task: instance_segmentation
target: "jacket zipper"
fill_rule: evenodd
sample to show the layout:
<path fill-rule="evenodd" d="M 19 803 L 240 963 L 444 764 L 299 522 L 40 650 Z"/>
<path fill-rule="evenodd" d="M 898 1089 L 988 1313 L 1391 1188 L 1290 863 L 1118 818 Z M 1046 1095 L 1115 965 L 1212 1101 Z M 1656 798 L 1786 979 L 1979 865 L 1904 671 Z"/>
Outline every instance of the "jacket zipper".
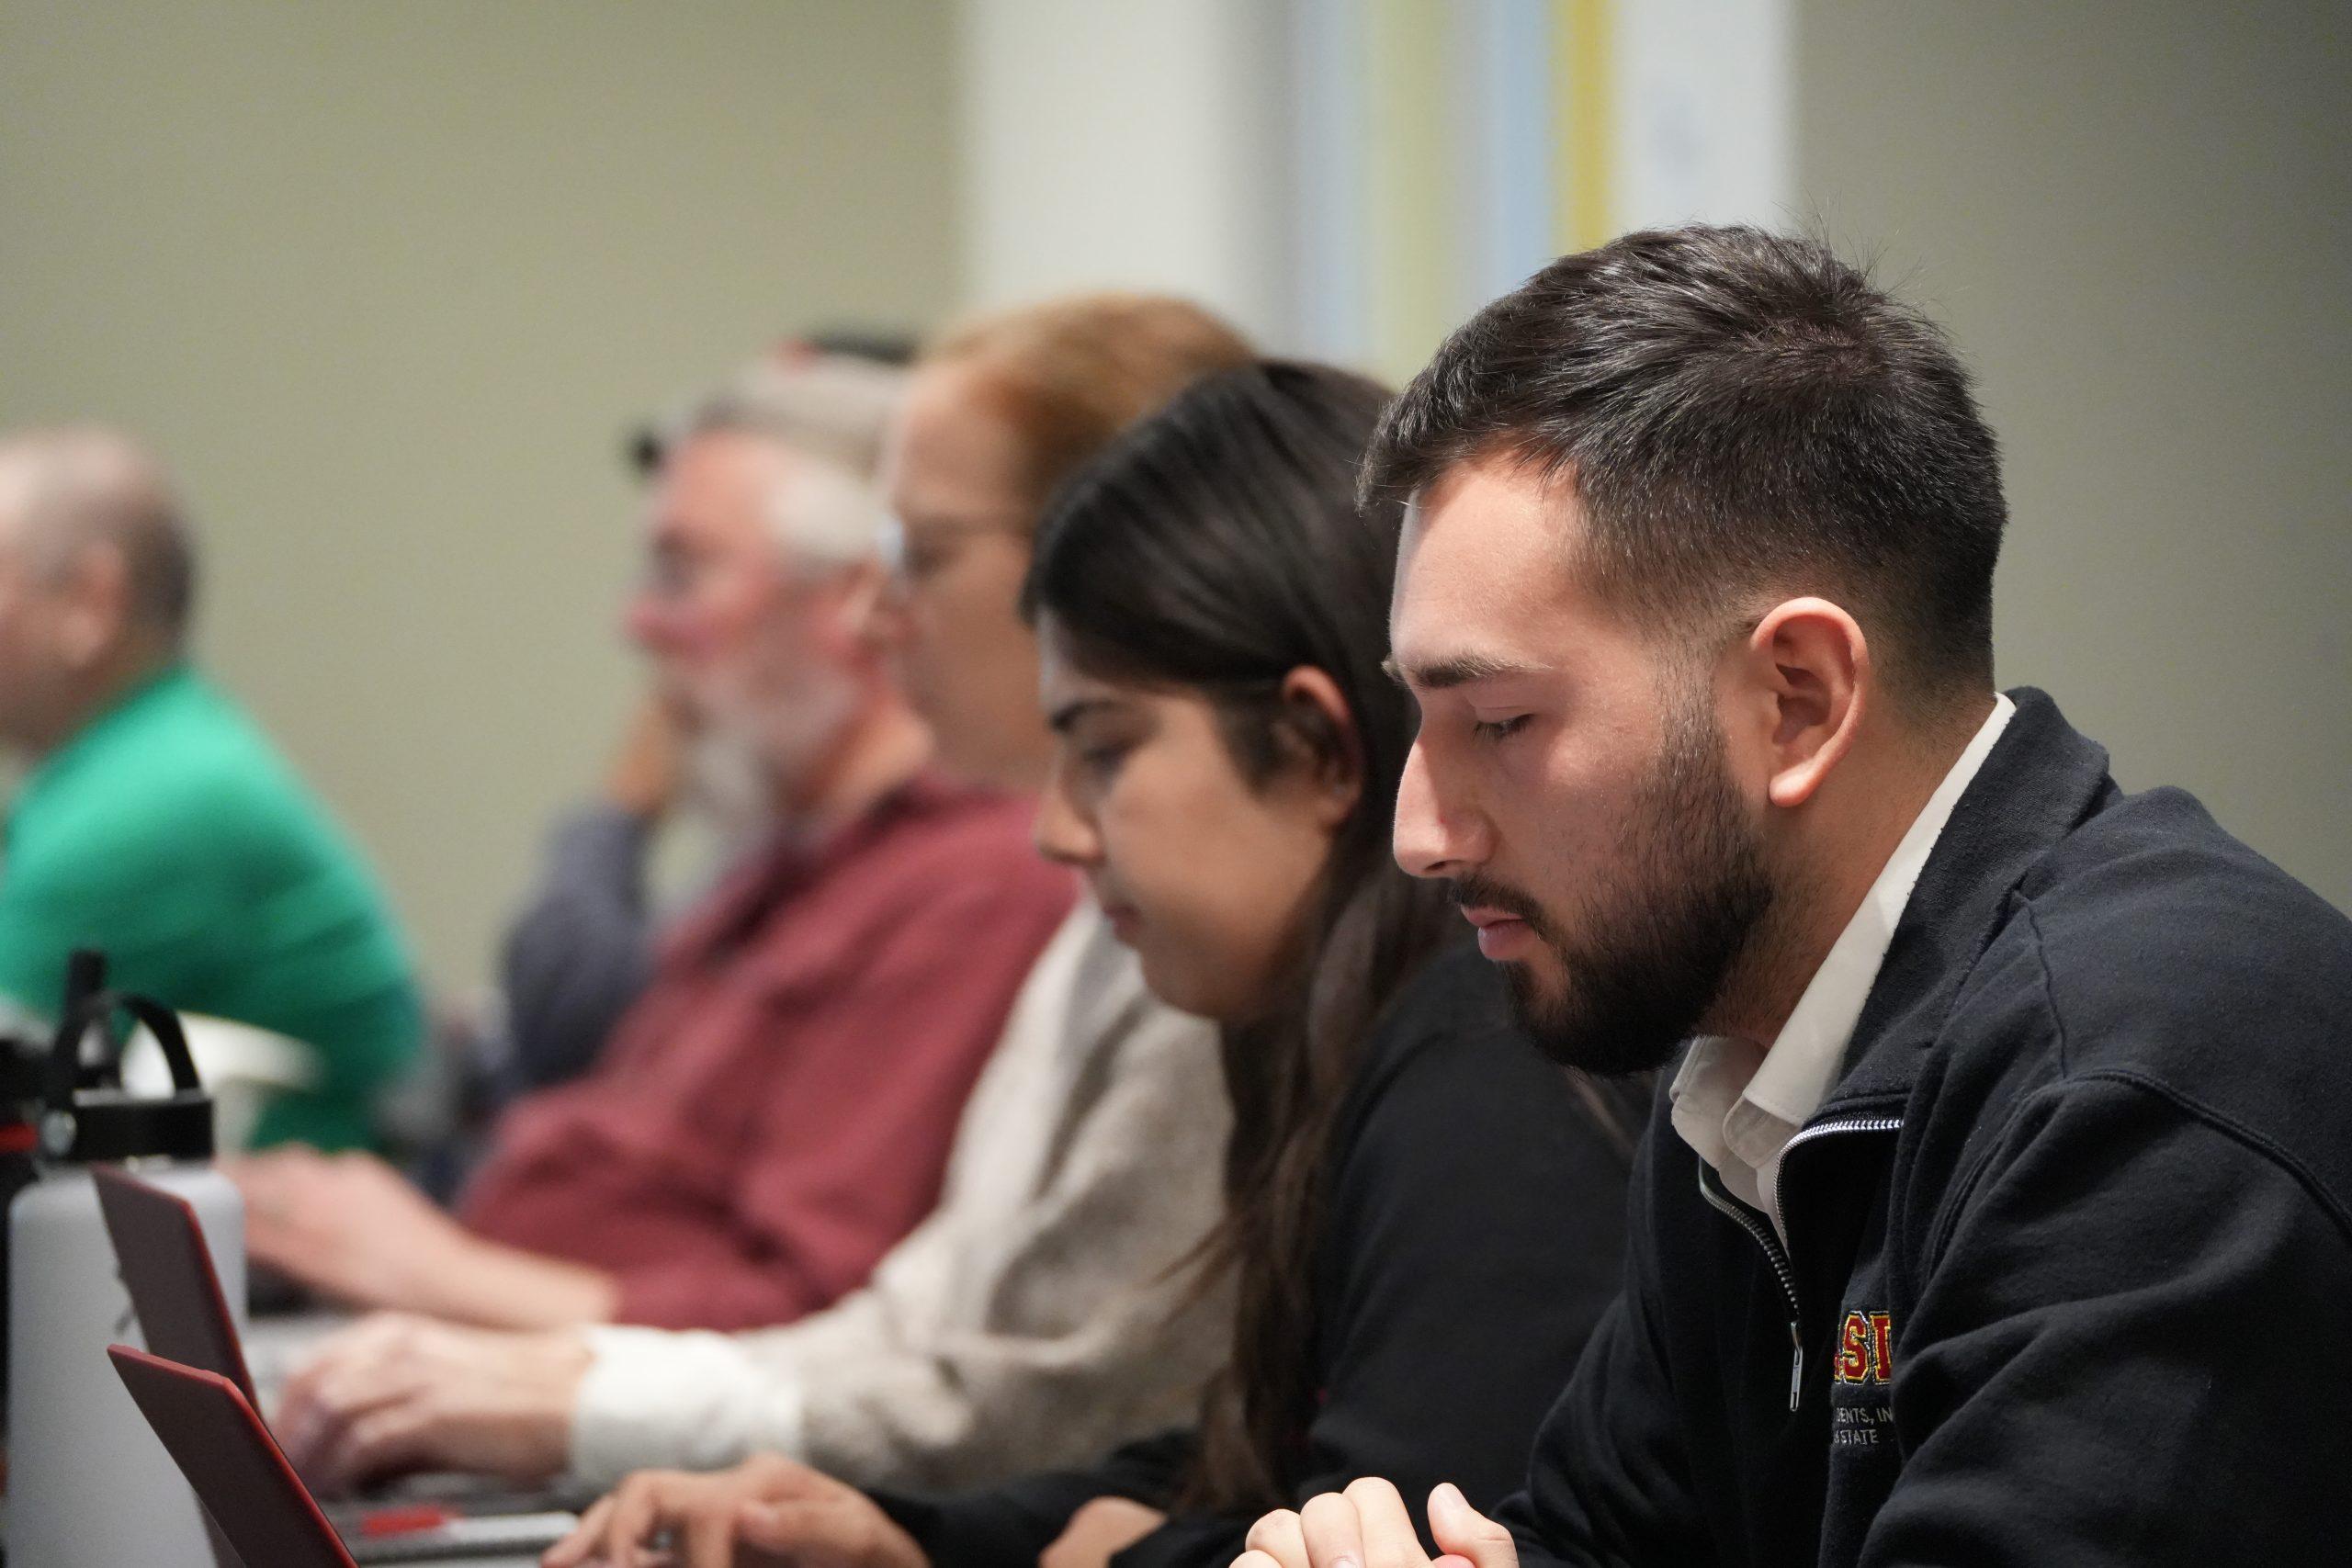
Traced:
<path fill-rule="evenodd" d="M 1792 1269 L 1776 1234 L 1762 1216 L 1717 1190 L 1713 1168 L 1702 1157 L 1699 1162 L 1699 1185 L 1702 1197 L 1712 1206 L 1734 1221 L 1759 1245 L 1770 1265 L 1788 1304 L 1792 1350 L 1789 1408 L 1792 1413 L 1798 1408 L 1803 1372 L 1804 1358 L 1800 1311 Z"/>
<path fill-rule="evenodd" d="M 1792 1355 L 1788 1409 L 1793 1412 L 1799 1409 L 1804 1360 L 1801 1309 L 1792 1266 L 1787 1250 L 1768 1218 L 1720 1190 L 1713 1168 L 1702 1157 L 1699 1162 L 1699 1188 L 1705 1201 L 1740 1225 L 1761 1247 L 1774 1272 L 1789 1307 Z M 1826 1135 L 1853 1133 L 1886 1133 L 1901 1129 L 1900 1118 L 1860 1118 L 1804 1127 L 1783 1145 L 1781 1161 L 1775 1169 L 1774 1202 L 1785 1213 L 1781 1188 L 1785 1177 L 1787 1153 L 1801 1144 Z"/>

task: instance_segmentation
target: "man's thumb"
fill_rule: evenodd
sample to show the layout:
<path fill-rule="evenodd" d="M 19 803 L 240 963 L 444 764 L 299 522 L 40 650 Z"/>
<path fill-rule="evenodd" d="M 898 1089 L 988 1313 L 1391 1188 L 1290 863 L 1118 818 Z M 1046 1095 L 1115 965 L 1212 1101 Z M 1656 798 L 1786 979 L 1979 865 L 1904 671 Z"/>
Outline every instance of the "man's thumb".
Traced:
<path fill-rule="evenodd" d="M 1507 1529 L 1473 1508 L 1456 1486 L 1448 1482 L 1436 1487 L 1430 1495 L 1429 1518 L 1433 1539 L 1442 1553 L 1465 1560 L 1476 1568 L 1518 1568 L 1515 1542 Z"/>

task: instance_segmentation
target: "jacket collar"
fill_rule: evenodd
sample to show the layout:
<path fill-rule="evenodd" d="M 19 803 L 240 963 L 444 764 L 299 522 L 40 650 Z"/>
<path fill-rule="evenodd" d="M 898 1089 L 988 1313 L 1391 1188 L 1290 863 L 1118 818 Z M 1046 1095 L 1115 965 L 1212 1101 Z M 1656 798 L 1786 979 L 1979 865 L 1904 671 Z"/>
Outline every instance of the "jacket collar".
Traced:
<path fill-rule="evenodd" d="M 2030 687 L 2009 693 L 2018 711 L 1954 810 L 1915 886 L 1846 1051 L 1843 1071 L 1816 1116 L 1907 1096 L 1963 980 L 1996 931 L 2012 891 L 2037 861 L 2117 795 L 2105 749 L 2071 728 L 2049 696 Z"/>

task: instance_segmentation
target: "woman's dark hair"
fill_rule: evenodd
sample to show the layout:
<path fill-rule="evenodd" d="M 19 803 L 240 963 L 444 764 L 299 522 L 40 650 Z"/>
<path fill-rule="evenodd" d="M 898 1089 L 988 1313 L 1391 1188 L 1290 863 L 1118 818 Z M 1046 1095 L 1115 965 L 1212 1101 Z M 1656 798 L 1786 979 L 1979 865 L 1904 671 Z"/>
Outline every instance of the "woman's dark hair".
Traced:
<path fill-rule="evenodd" d="M 1225 1169 L 1226 1213 L 1201 1252 L 1207 1280 L 1232 1274 L 1238 1296 L 1234 1357 L 1204 1393 L 1201 1443 L 1185 1501 L 1229 1512 L 1281 1506 L 1313 1411 L 1309 1274 L 1334 1114 L 1376 1017 L 1447 930 L 1451 910 L 1440 886 L 1408 877 L 1392 862 L 1388 836 L 1397 784 L 1415 730 L 1410 701 L 1382 668 L 1401 509 L 1391 502 L 1357 509 L 1355 469 L 1387 399 L 1380 386 L 1345 372 L 1301 364 L 1263 363 L 1203 378 L 1072 475 L 1040 523 L 1022 604 L 1027 617 L 1047 617 L 1065 654 L 1093 676 L 1195 690 L 1216 705 L 1224 737 L 1245 777 L 1262 781 L 1291 761 L 1346 755 L 1361 772 L 1361 798 L 1335 840 L 1317 911 L 1295 944 L 1295 976 L 1279 1016 L 1224 1031 L 1223 1063 L 1235 1118 Z M 1283 680 L 1300 666 L 1323 671 L 1345 695 L 1355 734 L 1345 738 L 1317 710 L 1283 700 Z"/>

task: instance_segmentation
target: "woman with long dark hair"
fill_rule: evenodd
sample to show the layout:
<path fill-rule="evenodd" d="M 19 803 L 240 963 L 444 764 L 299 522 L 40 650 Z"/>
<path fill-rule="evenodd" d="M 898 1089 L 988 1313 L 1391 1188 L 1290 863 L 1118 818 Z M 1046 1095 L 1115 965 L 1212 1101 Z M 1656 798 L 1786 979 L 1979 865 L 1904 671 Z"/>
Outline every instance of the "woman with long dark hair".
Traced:
<path fill-rule="evenodd" d="M 1226 1563 L 1257 1516 L 1365 1475 L 1390 1475 L 1413 1497 L 1443 1474 L 1485 1505 L 1516 1486 L 1532 1433 L 1618 1282 L 1623 1184 L 1637 1107 L 1547 1065 L 1513 1032 L 1498 977 L 1464 942 L 1441 890 L 1404 876 L 1388 857 L 1388 819 L 1415 723 L 1408 698 L 1382 669 L 1398 514 L 1356 512 L 1351 475 L 1384 400 L 1376 386 L 1328 368 L 1266 364 L 1209 378 L 1120 440 L 1067 484 L 1040 528 L 1023 600 L 1044 649 L 1043 700 L 1059 745 L 1037 829 L 1041 848 L 1080 871 L 1159 997 L 1217 1021 L 1234 1120 L 1222 1222 L 1193 1265 L 1207 1279 L 1232 1278 L 1238 1302 L 1233 1356 L 1207 1391 L 1197 1428 L 1122 1449 L 1099 1466 L 944 1497 L 870 1496 L 778 1458 L 704 1478 L 661 1472 L 632 1477 L 548 1558 L 557 1567 L 626 1555 L 666 1529 L 694 1562 L 996 1563 Z"/>

